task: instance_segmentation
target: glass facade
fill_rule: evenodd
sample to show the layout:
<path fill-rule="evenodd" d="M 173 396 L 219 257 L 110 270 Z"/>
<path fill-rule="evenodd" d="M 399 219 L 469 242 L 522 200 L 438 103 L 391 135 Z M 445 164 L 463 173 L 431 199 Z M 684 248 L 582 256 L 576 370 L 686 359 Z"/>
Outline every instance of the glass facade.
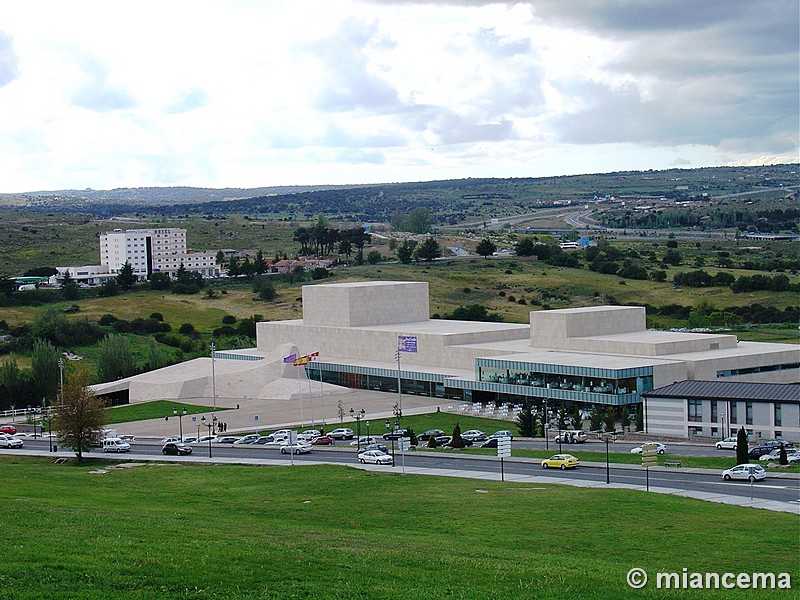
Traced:
<path fill-rule="evenodd" d="M 640 393 L 653 390 L 652 367 L 645 367 L 616 370 L 537 363 L 525 363 L 496 359 L 476 359 L 476 380 L 462 379 L 444 373 L 426 373 L 401 370 L 402 393 L 457 400 L 489 402 L 495 401 L 522 404 L 528 399 L 539 404 L 543 401 L 565 402 L 583 405 L 627 405 L 641 403 Z M 317 381 L 321 377 L 324 382 L 347 387 L 393 393 L 399 391 L 397 370 L 362 366 L 315 362 L 307 365 L 308 376 Z"/>

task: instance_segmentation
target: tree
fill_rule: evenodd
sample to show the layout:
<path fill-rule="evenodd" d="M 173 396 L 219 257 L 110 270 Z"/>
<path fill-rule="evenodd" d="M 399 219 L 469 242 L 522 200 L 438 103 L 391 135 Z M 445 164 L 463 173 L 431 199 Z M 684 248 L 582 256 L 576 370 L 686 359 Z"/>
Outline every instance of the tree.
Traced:
<path fill-rule="evenodd" d="M 23 389 L 24 381 L 20 370 L 15 360 L 7 358 L 0 363 L 0 409 L 5 410 L 9 409 L 11 405 L 19 401 Z"/>
<path fill-rule="evenodd" d="M 526 400 L 523 405 L 521 410 L 517 418 L 517 426 L 521 437 L 534 437 L 535 435 L 534 427 L 535 421 L 535 417 L 532 403 L 528 400 Z"/>
<path fill-rule="evenodd" d="M 266 272 L 267 266 L 261 250 L 259 250 L 256 255 L 255 260 L 253 264 L 253 268 L 255 275 L 259 276 Z"/>
<path fill-rule="evenodd" d="M 381 259 L 381 255 L 379 251 L 374 250 L 367 253 L 367 260 L 368 264 L 373 265 L 378 264 Z"/>
<path fill-rule="evenodd" d="M 149 370 L 159 369 L 170 364 L 170 360 L 162 345 L 157 342 L 154 338 L 150 337 L 148 343 L 146 351 L 146 365 Z"/>
<path fill-rule="evenodd" d="M 33 381 L 37 394 L 37 398 L 51 401 L 55 399 L 59 383 L 58 363 L 59 355 L 57 349 L 49 342 L 39 338 L 34 344 L 31 360 L 31 368 Z"/>
<path fill-rule="evenodd" d="M 742 464 L 746 464 L 749 462 L 748 451 L 748 444 L 747 433 L 742 425 L 737 433 L 736 462 L 737 465 Z"/>
<path fill-rule="evenodd" d="M 417 242 L 413 240 L 404 240 L 399 246 L 397 250 L 397 256 L 399 261 L 404 264 L 410 264 L 412 261 L 413 255 L 417 245 Z"/>
<path fill-rule="evenodd" d="M 431 215 L 430 210 L 426 207 L 415 207 L 404 220 L 405 229 L 413 233 L 421 234 L 429 232 L 431 228 Z"/>
<path fill-rule="evenodd" d="M 110 335 L 98 345 L 97 365 L 97 375 L 102 382 L 115 381 L 135 374 L 137 369 L 132 347 L 128 339 L 122 335 Z"/>
<path fill-rule="evenodd" d="M 118 273 L 116 280 L 120 288 L 124 290 L 129 290 L 135 285 L 137 278 L 130 263 L 126 261 Z"/>
<path fill-rule="evenodd" d="M 440 244 L 432 237 L 428 237 L 419 247 L 417 250 L 417 256 L 422 260 L 429 262 L 433 261 L 434 259 L 442 256 L 442 250 Z"/>
<path fill-rule="evenodd" d="M 491 255 L 497 250 L 497 245 L 488 238 L 483 238 L 476 247 L 476 252 L 480 255 L 486 258 Z"/>
<path fill-rule="evenodd" d="M 65 383 L 63 393 L 62 404 L 58 406 L 54 414 L 53 425 L 58 440 L 63 446 L 71 449 L 76 452 L 78 460 L 82 461 L 82 455 L 92 447 L 101 443 L 104 435 L 103 428 L 108 421 L 108 414 L 104 402 L 98 398 L 94 394 L 88 387 L 88 374 L 85 370 L 68 377 Z"/>
<path fill-rule="evenodd" d="M 786 449 L 785 445 L 781 442 L 779 453 L 779 464 L 783 466 L 788 465 L 788 458 Z"/>
<path fill-rule="evenodd" d="M 254 293 L 258 294 L 259 298 L 263 301 L 268 302 L 274 300 L 277 294 L 273 284 L 269 277 L 270 276 L 258 276 L 253 279 L 252 289 Z"/>
<path fill-rule="evenodd" d="M 459 423 L 457 422 L 453 430 L 450 445 L 453 448 L 460 449 L 465 448 L 466 444 L 461 434 L 461 428 Z"/>
<path fill-rule="evenodd" d="M 534 253 L 535 245 L 535 241 L 531 238 L 526 237 L 522 239 L 514 246 L 515 254 L 518 256 L 532 256 Z"/>

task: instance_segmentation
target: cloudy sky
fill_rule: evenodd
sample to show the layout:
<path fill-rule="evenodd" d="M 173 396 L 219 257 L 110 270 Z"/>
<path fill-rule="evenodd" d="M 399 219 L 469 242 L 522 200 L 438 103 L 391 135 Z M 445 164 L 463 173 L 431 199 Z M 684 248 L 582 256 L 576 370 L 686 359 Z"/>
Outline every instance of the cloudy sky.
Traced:
<path fill-rule="evenodd" d="M 764 164 L 798 161 L 798 0 L 534 0 L 517 2 L 362 0 L 158 0 L 28 0 L 0 3 L 0 192 L 172 185 L 223 187 L 411 181 L 473 177 L 530 177 L 638 169 Z"/>

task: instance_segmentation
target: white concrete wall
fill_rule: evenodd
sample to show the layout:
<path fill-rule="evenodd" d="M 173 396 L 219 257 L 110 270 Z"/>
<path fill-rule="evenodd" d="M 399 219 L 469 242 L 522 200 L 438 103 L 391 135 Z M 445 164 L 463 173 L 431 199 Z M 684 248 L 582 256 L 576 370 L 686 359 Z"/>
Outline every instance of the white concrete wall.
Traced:
<path fill-rule="evenodd" d="M 333 284 L 307 285 L 302 287 L 303 307 L 303 320 L 306 325 L 321 326 L 353 327 L 427 321 L 429 317 L 428 283 L 424 282 L 391 282 L 364 282 Z"/>

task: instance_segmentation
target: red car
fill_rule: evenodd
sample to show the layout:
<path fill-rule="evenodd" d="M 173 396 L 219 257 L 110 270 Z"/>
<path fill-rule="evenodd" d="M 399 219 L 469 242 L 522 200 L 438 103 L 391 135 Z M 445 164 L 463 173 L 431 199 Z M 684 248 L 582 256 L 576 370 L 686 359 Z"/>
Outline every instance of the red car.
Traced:
<path fill-rule="evenodd" d="M 0 433 L 4 433 L 13 435 L 17 433 L 17 428 L 13 425 L 8 424 L 0 426 Z"/>
<path fill-rule="evenodd" d="M 311 441 L 311 445 L 332 445 L 336 441 L 332 437 L 325 435 L 321 436 L 318 436 Z"/>

